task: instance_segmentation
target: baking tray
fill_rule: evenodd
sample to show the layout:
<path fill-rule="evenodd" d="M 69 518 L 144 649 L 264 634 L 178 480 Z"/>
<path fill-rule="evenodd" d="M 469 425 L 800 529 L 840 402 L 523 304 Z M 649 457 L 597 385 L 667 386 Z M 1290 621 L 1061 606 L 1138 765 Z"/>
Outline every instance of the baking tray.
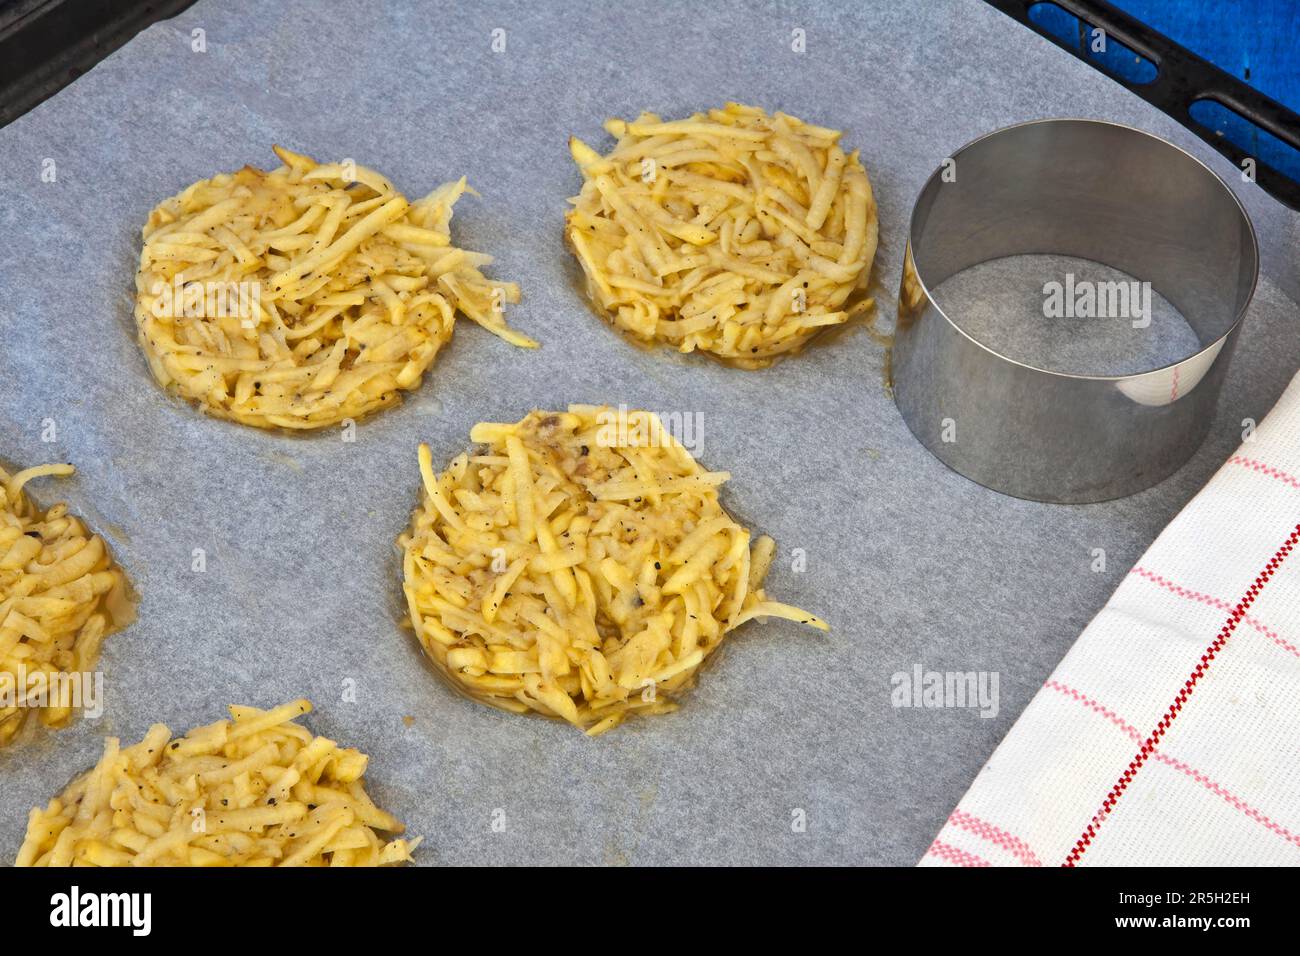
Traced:
<path fill-rule="evenodd" d="M 0 127 L 66 86 L 150 24 L 174 15 L 190 5 L 194 0 L 163 0 L 154 3 L 137 0 L 6 0 L 0 4 Z"/>
<path fill-rule="evenodd" d="M 138 739 L 154 720 L 180 730 L 217 718 L 228 701 L 270 705 L 304 694 L 316 702 L 311 728 L 370 753 L 374 798 L 425 838 L 422 863 L 914 863 L 1003 734 L 1148 543 L 1240 442 L 1243 419 L 1262 419 L 1300 361 L 1288 242 L 1297 218 L 1236 178 L 1231 164 L 1161 113 L 982 2 L 739 5 L 212 3 L 202 0 L 175 19 L 157 24 L 0 134 L 0 451 L 13 462 L 74 461 L 77 477 L 33 489 L 43 501 L 64 498 L 106 536 L 142 596 L 139 621 L 105 645 L 106 714 L 0 756 L 0 860 L 17 852 L 26 814 L 95 760 L 104 734 Z M 870 171 L 880 208 L 879 314 L 893 317 L 906 218 L 920 185 L 943 157 L 988 129 L 1052 114 L 1122 121 L 1173 140 L 1233 182 L 1253 215 L 1268 256 L 1207 444 L 1171 479 L 1134 497 L 1092 506 L 1054 506 L 1004 498 L 949 471 L 912 439 L 882 383 L 884 352 L 860 329 L 768 370 L 751 373 L 633 346 L 595 319 L 578 294 L 560 232 L 565 202 L 581 185 L 565 148 L 569 133 L 605 145 L 600 122 L 648 108 L 672 116 L 738 99 L 843 129 Z M 734 634 L 677 714 L 631 723 L 595 741 L 559 723 L 502 714 L 457 696 L 428 672 L 401 615 L 393 544 L 417 498 L 416 443 L 428 440 L 438 461 L 457 454 L 477 420 L 515 420 L 531 408 L 602 401 L 698 417 L 701 460 L 734 473 L 723 502 L 779 542 L 769 590 L 832 621 L 826 636 L 775 620 Z M 355 443 L 334 432 L 294 439 L 213 420 L 159 393 L 135 344 L 129 309 L 141 224 L 155 202 L 216 171 L 272 164 L 271 143 L 375 166 L 411 196 L 465 172 L 483 197 L 457 206 L 457 242 L 498 256 L 493 275 L 519 280 L 525 295 L 511 322 L 545 343 L 536 354 L 516 350 L 465 321 L 418 393 L 358 427 Z M 915 668 L 998 673 L 999 711 L 893 708 L 891 676 Z M 45 158 L 56 160 L 57 182 L 40 179 Z M 193 30 L 203 29 L 207 52 L 192 52 Z M 794 29 L 805 31 L 806 53 L 791 50 Z M 57 442 L 41 441 L 47 418 L 57 423 Z M 794 548 L 806 552 L 806 571 L 791 569 Z M 493 30 L 505 30 L 506 51 L 492 51 Z M 192 572 L 194 549 L 204 550 L 206 571 Z"/>

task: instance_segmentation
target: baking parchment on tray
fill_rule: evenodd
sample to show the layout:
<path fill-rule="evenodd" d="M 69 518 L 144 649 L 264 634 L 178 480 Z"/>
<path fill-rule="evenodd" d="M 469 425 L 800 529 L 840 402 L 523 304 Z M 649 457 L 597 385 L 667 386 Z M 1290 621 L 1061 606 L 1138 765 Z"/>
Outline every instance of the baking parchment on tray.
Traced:
<path fill-rule="evenodd" d="M 914 863 L 1007 728 L 1143 549 L 1240 441 L 1244 419 L 1262 419 L 1300 361 L 1293 276 L 1278 273 L 1276 249 L 1297 227 L 1220 157 L 1155 110 L 983 3 L 700 5 L 202 3 L 152 28 L 1 134 L 0 455 L 15 463 L 72 460 L 79 475 L 33 488 L 42 501 L 65 499 L 107 537 L 142 596 L 138 622 L 106 644 L 106 715 L 0 754 L 0 860 L 16 854 L 27 813 L 95 760 L 105 734 L 135 740 L 156 720 L 178 731 L 219 718 L 229 701 L 271 705 L 305 694 L 317 703 L 312 729 L 370 753 L 374 798 L 423 836 L 422 863 Z M 909 207 L 926 175 L 961 144 L 1001 125 L 1049 115 L 1080 115 L 1123 121 L 1174 140 L 1230 180 L 1253 211 L 1266 252 L 1262 277 L 1208 442 L 1171 480 L 1126 500 L 1070 508 L 1004 498 L 948 471 L 912 438 L 882 385 L 883 349 L 860 329 L 766 371 L 748 373 L 631 345 L 596 319 L 579 296 L 560 230 L 566 201 L 581 185 L 565 146 L 570 133 L 607 148 L 602 120 L 650 109 L 673 118 L 735 99 L 845 130 L 871 175 L 880 207 L 879 314 L 891 325 Z M 703 463 L 733 472 L 723 503 L 780 545 L 769 591 L 832 622 L 829 636 L 776 620 L 736 633 L 676 714 L 633 722 L 595 741 L 562 724 L 500 713 L 457 696 L 425 667 L 412 636 L 402 630 L 394 543 L 417 499 L 416 443 L 427 440 L 441 463 L 465 447 L 471 425 L 574 402 L 606 402 L 695 417 Z M 453 228 L 458 244 L 498 256 L 491 274 L 521 282 L 525 297 L 510 321 L 545 344 L 535 354 L 514 349 L 467 321 L 414 395 L 358 427 L 353 443 L 336 430 L 297 439 L 212 420 L 159 392 L 134 341 L 130 310 L 141 226 L 154 203 L 215 172 L 275 164 L 274 142 L 329 160 L 348 156 L 382 171 L 411 197 L 465 173 L 483 197 L 459 203 Z M 893 708 L 891 674 L 922 668 L 997 673 L 998 710 Z"/>

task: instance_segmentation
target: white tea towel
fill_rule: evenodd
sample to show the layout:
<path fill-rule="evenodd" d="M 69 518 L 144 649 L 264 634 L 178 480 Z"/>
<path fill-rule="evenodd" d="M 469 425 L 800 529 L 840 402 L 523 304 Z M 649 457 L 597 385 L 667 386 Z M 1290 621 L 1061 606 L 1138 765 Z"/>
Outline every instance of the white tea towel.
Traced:
<path fill-rule="evenodd" d="M 1300 374 L 1265 420 L 1152 545 L 1082 634 L 986 764 L 921 861 L 921 865 L 1300 865 L 1300 553 Z"/>

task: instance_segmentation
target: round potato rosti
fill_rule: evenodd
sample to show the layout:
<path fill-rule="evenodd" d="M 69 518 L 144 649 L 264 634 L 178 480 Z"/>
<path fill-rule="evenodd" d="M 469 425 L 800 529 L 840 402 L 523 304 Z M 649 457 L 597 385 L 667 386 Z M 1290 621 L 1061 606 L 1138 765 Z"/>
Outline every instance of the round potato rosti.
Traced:
<path fill-rule="evenodd" d="M 377 833 L 402 833 L 403 824 L 373 804 L 365 789 L 366 755 L 315 735 L 293 721 L 313 709 L 309 701 L 300 699 L 266 711 L 244 706 L 230 706 L 231 717 L 173 739 L 166 725 L 155 724 L 140 743 L 123 748 L 115 738 L 107 738 L 99 764 L 76 779 L 44 809 L 33 808 L 16 862 L 18 867 L 231 866 L 374 866 L 407 862 L 420 839 L 383 841 Z"/>
<path fill-rule="evenodd" d="M 605 157 L 574 137 L 570 149 L 586 180 L 566 217 L 566 239 L 585 272 L 589 297 L 600 314 L 637 340 L 668 344 L 683 352 L 702 351 L 739 368 L 760 368 L 801 349 L 816 333 L 870 310 L 872 303 L 865 293 L 877 244 L 877 215 L 871 187 L 856 150 L 846 155 L 838 144 L 841 132 L 813 126 L 787 115 L 733 103 L 680 121 L 665 121 L 647 112 L 632 122 L 610 119 L 605 127 L 618 141 Z"/>
<path fill-rule="evenodd" d="M 775 548 L 770 537 L 756 540 L 719 505 L 718 488 L 730 475 L 705 471 L 652 413 L 575 404 L 562 413 L 533 412 L 516 424 L 478 424 L 470 439 L 487 447 L 478 454 L 458 456 L 442 474 L 434 475 L 428 447 L 421 444 L 418 457 L 426 494 L 400 541 L 410 622 L 436 667 L 473 698 L 504 709 L 563 718 L 595 735 L 614 727 L 628 715 L 662 713 L 676 708 L 670 697 L 688 686 L 698 668 L 732 630 L 754 617 L 785 617 L 824 630 L 828 626 L 805 611 L 766 599 L 761 585 Z"/>
<path fill-rule="evenodd" d="M 66 726 L 76 711 L 94 704 L 93 673 L 104 637 L 129 624 L 135 615 L 126 578 L 104 541 L 58 503 L 43 511 L 23 492 L 27 482 L 40 476 L 73 474 L 73 466 L 64 464 L 29 468 L 11 475 L 0 467 L 0 748 L 11 742 L 35 715 L 49 728 Z"/>
<path fill-rule="evenodd" d="M 503 305 L 520 299 L 517 285 L 486 279 L 480 271 L 492 257 L 455 248 L 449 239 L 453 204 L 468 188 L 464 179 L 443 186 L 411 205 L 382 175 L 349 161 L 321 166 L 308 157 L 274 147 L 284 165 L 269 173 L 250 167 L 197 183 L 154 208 L 144 229 L 135 312 L 140 344 L 159 383 L 217 416 L 260 427 L 312 429 L 363 416 L 399 401 L 400 391 L 414 389 L 450 336 L 457 311 L 515 345 L 533 348 L 538 344 L 505 325 Z"/>

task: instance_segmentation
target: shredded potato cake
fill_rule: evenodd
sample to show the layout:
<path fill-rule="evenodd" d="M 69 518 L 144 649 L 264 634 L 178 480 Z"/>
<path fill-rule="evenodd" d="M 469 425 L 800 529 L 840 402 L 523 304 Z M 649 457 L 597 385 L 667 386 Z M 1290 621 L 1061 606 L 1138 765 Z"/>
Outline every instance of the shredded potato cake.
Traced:
<path fill-rule="evenodd" d="M 274 147 L 284 165 L 268 173 L 251 167 L 198 182 L 153 209 L 144 228 L 135 313 L 140 343 L 157 381 L 216 415 L 254 426 L 312 429 L 360 417 L 399 401 L 400 391 L 414 389 L 452 333 L 457 310 L 512 344 L 535 349 L 538 343 L 505 325 L 502 306 L 520 300 L 516 284 L 489 280 L 479 271 L 492 257 L 454 247 L 449 236 L 453 203 L 468 190 L 465 179 L 444 185 L 412 205 L 379 173 L 350 162 L 320 166 L 309 157 Z"/>
<path fill-rule="evenodd" d="M 574 404 L 565 414 L 534 411 L 517 424 L 478 424 L 470 439 L 487 447 L 478 454 L 457 456 L 443 473 L 434 475 L 428 446 L 418 448 L 424 495 L 408 530 L 399 538 L 410 620 L 426 652 L 440 670 L 475 699 L 507 710 L 559 717 L 596 735 L 617 726 L 628 714 L 656 714 L 676 709 L 670 696 L 688 686 L 700 665 L 728 633 L 754 617 L 783 617 L 826 630 L 828 625 L 805 611 L 767 599 L 761 585 L 775 549 L 770 537 L 756 540 L 719 505 L 718 490 L 729 474 L 705 471 L 652 413 Z"/>
<path fill-rule="evenodd" d="M 69 679 L 86 679 L 94 669 L 104 637 L 132 621 L 134 612 L 125 575 L 115 563 L 106 544 L 60 503 L 42 512 L 23 491 L 33 477 L 72 475 L 72 465 L 52 464 L 22 470 L 11 475 L 0 467 L 0 746 L 8 745 L 35 714 L 46 727 L 62 727 L 71 720 L 80 696 Z"/>
<path fill-rule="evenodd" d="M 598 311 L 619 328 L 640 341 L 666 343 L 685 353 L 698 350 L 742 368 L 760 368 L 801 349 L 817 332 L 870 310 L 873 302 L 864 295 L 877 245 L 877 215 L 871 187 L 856 150 L 846 155 L 838 144 L 842 132 L 813 126 L 785 114 L 733 104 L 673 122 L 647 112 L 632 122 L 611 118 L 604 127 L 618 142 L 606 157 L 576 138 L 570 138 L 571 153 L 585 181 L 566 218 L 566 238 L 585 272 L 588 294 Z"/>
<path fill-rule="evenodd" d="M 421 840 L 382 842 L 375 832 L 402 833 L 402 824 L 372 803 L 363 786 L 368 757 L 354 749 L 344 749 L 292 722 L 312 709 L 308 700 L 299 700 L 268 710 L 231 705 L 231 717 L 173 740 L 167 726 L 155 724 L 140 743 L 123 749 L 115 738 L 108 738 L 99 764 L 76 780 L 44 810 L 33 808 L 16 866 L 373 866 L 406 862 Z"/>

